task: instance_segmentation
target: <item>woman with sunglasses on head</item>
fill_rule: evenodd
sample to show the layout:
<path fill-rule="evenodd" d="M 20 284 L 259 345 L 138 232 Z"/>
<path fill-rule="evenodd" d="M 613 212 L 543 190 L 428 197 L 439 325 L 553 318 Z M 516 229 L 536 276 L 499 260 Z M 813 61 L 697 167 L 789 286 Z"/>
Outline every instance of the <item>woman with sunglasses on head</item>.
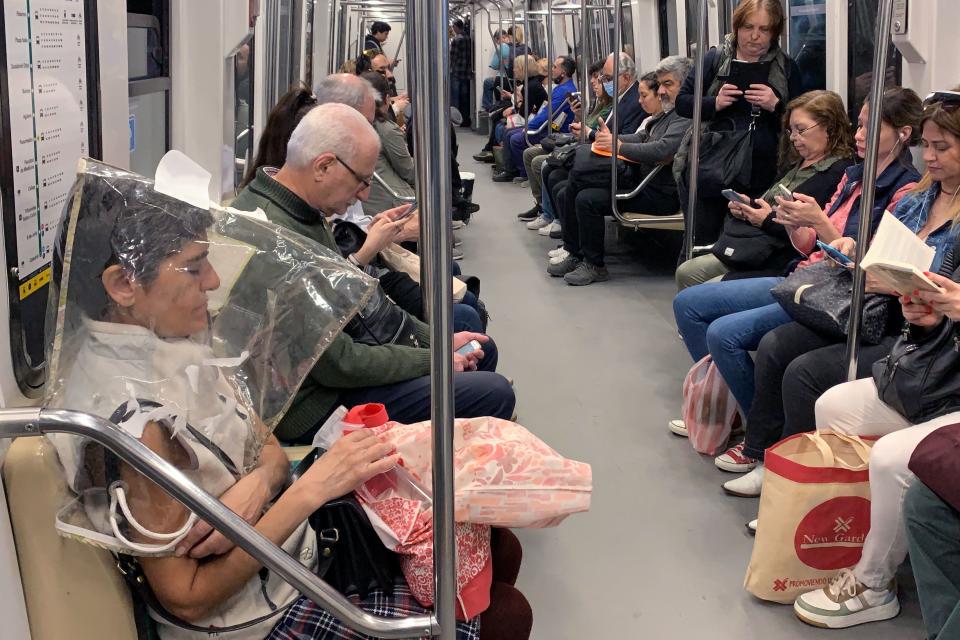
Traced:
<path fill-rule="evenodd" d="M 840 628 L 892 618 L 900 612 L 894 575 L 908 553 L 904 520 L 904 496 L 916 479 L 908 467 L 913 451 L 926 436 L 943 426 L 960 422 L 960 397 L 943 396 L 938 407 L 923 412 L 923 421 L 917 424 L 880 399 L 873 377 L 837 385 L 824 394 L 816 404 L 817 429 L 830 429 L 858 436 L 879 436 L 870 453 L 871 522 L 859 563 L 852 569 L 842 569 L 825 588 L 804 594 L 795 601 L 795 612 L 802 621 L 821 627 Z M 915 215 L 922 238 L 944 229 L 950 230 L 937 255 L 947 254 L 937 261 L 928 277 L 941 291 L 901 291 L 899 300 L 911 340 L 921 341 L 951 327 L 943 323 L 960 321 L 960 244 L 954 228 L 960 212 L 960 93 L 944 92 L 931 95 L 923 120 L 921 145 L 927 172 L 915 191 L 897 207 Z M 912 389 L 919 397 L 929 397 L 944 390 L 920 386 Z M 939 380 L 949 380 L 960 372 L 947 369 Z M 893 383 L 900 398 L 900 383 Z M 947 367 L 950 362 L 936 358 Z"/>
<path fill-rule="evenodd" d="M 776 176 L 778 140 L 781 132 L 783 107 L 802 93 L 802 77 L 797 65 L 780 46 L 780 36 L 785 26 L 784 9 L 780 0 L 742 0 L 733 13 L 731 33 L 727 35 L 720 48 L 708 51 L 704 58 L 702 117 L 709 131 L 744 131 L 754 126 L 751 147 L 752 167 L 747 185 L 741 185 L 751 198 L 762 193 Z M 707 193 L 701 188 L 697 202 L 696 227 L 693 231 L 696 245 L 712 244 L 720 232 L 727 209 L 727 202 L 719 192 Z M 769 71 L 765 82 L 741 90 L 734 82 L 731 71 L 735 61 L 768 65 Z M 678 97 L 676 109 L 682 117 L 693 118 L 695 74 L 691 73 L 687 78 Z M 682 146 L 673 172 L 683 178 L 680 190 L 682 207 L 688 211 L 686 185 L 686 150 Z"/>

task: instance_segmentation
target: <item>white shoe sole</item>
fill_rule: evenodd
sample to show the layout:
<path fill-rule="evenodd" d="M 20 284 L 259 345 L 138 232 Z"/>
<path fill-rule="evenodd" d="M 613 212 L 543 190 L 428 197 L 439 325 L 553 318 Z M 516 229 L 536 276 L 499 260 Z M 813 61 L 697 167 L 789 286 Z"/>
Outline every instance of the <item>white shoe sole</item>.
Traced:
<path fill-rule="evenodd" d="M 715 459 L 715 466 L 724 471 L 732 473 L 745 473 L 753 470 L 759 463 L 757 462 L 749 464 L 735 464 Z"/>
<path fill-rule="evenodd" d="M 796 601 L 794 607 L 795 614 L 802 622 L 819 628 L 836 629 L 847 628 L 864 624 L 892 619 L 900 613 L 900 604 L 898 598 L 894 598 L 891 602 L 854 613 L 842 616 L 822 616 L 803 609 Z"/>
<path fill-rule="evenodd" d="M 668 430 L 675 435 L 682 437 L 689 437 L 689 433 L 683 421 L 675 419 L 668 421 Z"/>
<path fill-rule="evenodd" d="M 538 234 L 542 236 L 549 236 L 550 232 L 550 225 L 548 225 L 539 229 L 538 230 Z"/>
<path fill-rule="evenodd" d="M 733 489 L 728 488 L 729 482 L 722 484 L 723 491 L 727 494 L 735 497 L 748 498 L 758 498 L 761 496 L 761 492 L 759 490 L 755 493 Z"/>

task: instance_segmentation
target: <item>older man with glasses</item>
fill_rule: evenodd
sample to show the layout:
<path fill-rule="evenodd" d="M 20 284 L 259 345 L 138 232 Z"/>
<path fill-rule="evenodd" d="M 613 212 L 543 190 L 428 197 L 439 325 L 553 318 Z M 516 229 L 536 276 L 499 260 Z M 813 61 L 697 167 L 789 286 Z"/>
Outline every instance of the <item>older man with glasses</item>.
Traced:
<path fill-rule="evenodd" d="M 338 252 L 328 219 L 345 211 L 357 199 L 366 199 L 379 152 L 380 140 L 369 122 L 354 108 L 340 104 L 326 104 L 315 107 L 300 121 L 289 140 L 285 164 L 280 168 L 260 167 L 254 180 L 242 191 L 232 205 L 239 210 L 262 209 L 271 221 L 289 228 Z M 287 442 L 309 443 L 315 431 L 338 405 L 351 406 L 372 402 L 384 403 L 391 418 L 406 424 L 430 419 L 430 359 L 428 326 L 409 316 L 401 335 L 391 344 L 367 344 L 341 332 L 302 384 L 297 399 L 279 426 L 277 435 Z M 466 355 L 454 354 L 456 417 L 494 416 L 505 419 L 511 418 L 516 398 L 508 381 L 495 372 L 497 361 L 496 347 L 487 335 L 470 332 L 455 333 L 452 346 L 457 349 L 476 339 L 482 348 Z M 385 246 L 396 239 L 405 223 L 401 211 L 379 215 L 367 228 L 367 241 L 349 259 L 359 266 L 365 265 Z"/>

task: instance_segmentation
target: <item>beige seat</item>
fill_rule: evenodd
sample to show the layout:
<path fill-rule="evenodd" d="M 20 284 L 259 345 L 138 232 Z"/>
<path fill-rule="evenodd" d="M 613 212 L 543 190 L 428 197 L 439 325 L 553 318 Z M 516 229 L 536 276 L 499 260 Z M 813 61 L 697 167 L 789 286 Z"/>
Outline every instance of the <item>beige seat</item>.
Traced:
<path fill-rule="evenodd" d="M 138 636 L 130 593 L 109 552 L 58 535 L 54 527 L 55 513 L 71 497 L 55 449 L 45 438 L 20 438 L 13 443 L 4 463 L 3 470 L 32 640 L 136 640 Z"/>
<path fill-rule="evenodd" d="M 621 214 L 623 219 L 620 224 L 628 228 L 646 228 L 676 231 L 684 231 L 685 226 L 683 219 L 683 214 L 679 213 L 674 216 L 661 216 L 643 213 L 628 212 Z M 669 218 L 669 221 L 664 221 L 664 218 Z"/>

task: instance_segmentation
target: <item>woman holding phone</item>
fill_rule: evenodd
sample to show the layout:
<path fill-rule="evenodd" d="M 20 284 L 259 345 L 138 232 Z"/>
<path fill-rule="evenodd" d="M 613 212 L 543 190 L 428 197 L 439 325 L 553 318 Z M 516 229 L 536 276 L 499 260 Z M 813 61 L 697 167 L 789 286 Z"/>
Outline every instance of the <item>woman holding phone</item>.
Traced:
<path fill-rule="evenodd" d="M 784 28 L 784 10 L 780 0 L 742 0 L 732 15 L 732 33 L 727 35 L 721 47 L 707 52 L 704 59 L 702 118 L 710 131 L 745 131 L 753 124 L 752 147 L 752 169 L 746 190 L 751 197 L 762 193 L 776 177 L 778 140 L 781 132 L 784 106 L 803 92 L 801 74 L 797 65 L 780 46 L 780 36 Z M 707 193 L 701 190 L 698 197 L 696 227 L 694 231 L 696 244 L 711 244 L 720 233 L 727 210 L 727 201 L 719 192 Z M 745 91 L 731 83 L 731 69 L 735 60 L 768 66 L 767 82 L 752 85 Z M 677 99 L 677 111 L 682 117 L 693 118 L 695 74 L 691 73 L 686 80 Z M 673 170 L 687 182 L 684 147 Z M 686 190 L 680 188 L 682 207 L 687 211 Z"/>

